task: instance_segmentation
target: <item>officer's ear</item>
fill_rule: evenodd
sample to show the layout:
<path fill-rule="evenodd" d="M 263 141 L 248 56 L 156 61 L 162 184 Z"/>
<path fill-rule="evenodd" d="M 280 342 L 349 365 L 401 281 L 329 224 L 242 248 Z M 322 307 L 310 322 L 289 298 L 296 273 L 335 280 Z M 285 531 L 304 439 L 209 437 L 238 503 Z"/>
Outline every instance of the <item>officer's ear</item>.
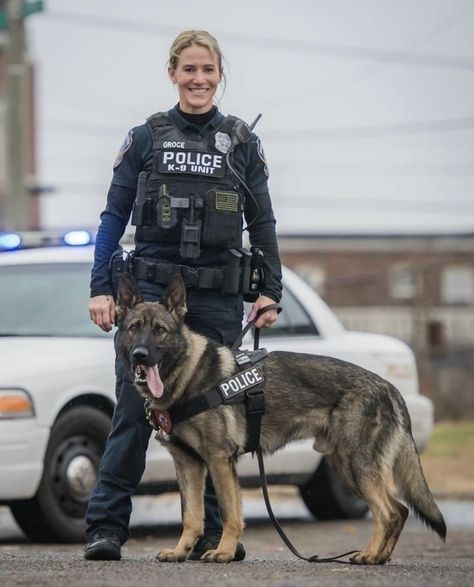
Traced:
<path fill-rule="evenodd" d="M 168 68 L 168 73 L 169 77 L 173 84 L 177 83 L 176 82 L 176 70 L 170 66 Z"/>
<path fill-rule="evenodd" d="M 175 273 L 172 278 L 165 292 L 161 297 L 159 303 L 166 308 L 168 312 L 174 316 L 180 323 L 183 319 L 187 312 L 186 299 L 186 291 L 184 283 L 180 273 Z"/>
<path fill-rule="evenodd" d="M 128 313 L 128 311 L 143 301 L 143 299 L 135 281 L 129 272 L 124 272 L 121 277 L 119 282 L 117 296 L 117 301 L 115 310 L 117 323 L 122 321 Z"/>

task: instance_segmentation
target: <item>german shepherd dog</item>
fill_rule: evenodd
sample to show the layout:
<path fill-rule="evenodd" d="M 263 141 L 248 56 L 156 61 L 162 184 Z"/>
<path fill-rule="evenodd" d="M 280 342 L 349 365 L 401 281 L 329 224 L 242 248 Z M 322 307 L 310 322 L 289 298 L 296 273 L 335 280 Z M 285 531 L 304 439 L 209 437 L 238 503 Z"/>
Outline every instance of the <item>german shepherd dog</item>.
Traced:
<path fill-rule="evenodd" d="M 446 525 L 426 483 L 412 436 L 409 414 L 401 394 L 390 383 L 373 373 L 353 364 L 324 356 L 279 351 L 270 353 L 263 362 L 265 410 L 261 424 L 261 449 L 269 455 L 292 441 L 310 438 L 314 439 L 314 449 L 323 454 L 349 488 L 369 505 L 374 525 L 373 535 L 367 545 L 350 559 L 355 564 L 384 564 L 391 556 L 408 514 L 407 504 L 421 520 L 445 540 Z M 118 352 L 130 371 L 136 387 L 152 408 L 162 411 L 196 396 L 238 371 L 233 351 L 190 330 L 184 323 L 186 311 L 186 294 L 182 278 L 176 274 L 159 302 L 144 302 L 131 276 L 125 273 L 120 283 L 117 302 Z M 175 548 L 161 551 L 157 557 L 160 561 L 184 561 L 203 532 L 204 509 L 203 500 L 206 472 L 210 472 L 215 488 L 223 523 L 223 533 L 218 547 L 205 553 L 201 559 L 210 562 L 228 562 L 232 560 L 243 529 L 240 492 L 235 461 L 246 451 L 247 429 L 244 403 L 232 405 L 220 405 L 175 425 L 169 434 L 160 430 L 156 437 L 169 451 L 174 459 L 182 506 L 182 534 Z"/>

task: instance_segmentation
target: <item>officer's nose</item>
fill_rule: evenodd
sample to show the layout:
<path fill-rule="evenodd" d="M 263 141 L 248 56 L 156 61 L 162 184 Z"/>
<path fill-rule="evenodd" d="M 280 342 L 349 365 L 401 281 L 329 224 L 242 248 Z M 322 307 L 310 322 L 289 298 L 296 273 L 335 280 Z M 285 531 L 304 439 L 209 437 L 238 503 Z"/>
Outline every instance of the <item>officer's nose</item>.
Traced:
<path fill-rule="evenodd" d="M 139 361 L 145 361 L 147 360 L 149 356 L 149 352 L 147 348 L 143 346 L 137 346 L 137 347 L 133 349 L 132 354 L 135 359 Z"/>
<path fill-rule="evenodd" d="M 194 77 L 193 79 L 194 83 L 201 85 L 201 84 L 205 83 L 205 77 L 202 72 L 198 71 L 196 73 L 195 71 Z"/>

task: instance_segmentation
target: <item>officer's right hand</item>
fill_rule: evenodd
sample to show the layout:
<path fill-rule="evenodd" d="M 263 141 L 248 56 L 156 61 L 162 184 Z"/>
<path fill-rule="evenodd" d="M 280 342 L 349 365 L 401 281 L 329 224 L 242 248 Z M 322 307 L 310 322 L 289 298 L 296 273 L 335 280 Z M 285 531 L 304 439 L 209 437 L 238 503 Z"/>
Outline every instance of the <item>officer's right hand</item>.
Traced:
<path fill-rule="evenodd" d="M 89 310 L 91 320 L 105 332 L 109 332 L 112 328 L 115 322 L 115 305 L 113 297 L 110 295 L 98 295 L 100 296 L 95 296 L 90 299 Z"/>

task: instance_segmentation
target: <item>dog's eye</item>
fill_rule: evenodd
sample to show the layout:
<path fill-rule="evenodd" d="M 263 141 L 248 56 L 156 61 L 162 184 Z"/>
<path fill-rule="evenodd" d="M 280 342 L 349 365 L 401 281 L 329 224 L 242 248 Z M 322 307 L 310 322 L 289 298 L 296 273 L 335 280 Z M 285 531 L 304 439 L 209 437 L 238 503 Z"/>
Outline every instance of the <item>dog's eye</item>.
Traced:
<path fill-rule="evenodd" d="M 128 328 L 129 332 L 133 333 L 137 332 L 138 328 L 138 325 L 135 323 L 131 323 Z"/>
<path fill-rule="evenodd" d="M 156 334 L 163 334 L 167 332 L 166 328 L 162 326 L 158 325 L 154 328 L 155 335 Z"/>

